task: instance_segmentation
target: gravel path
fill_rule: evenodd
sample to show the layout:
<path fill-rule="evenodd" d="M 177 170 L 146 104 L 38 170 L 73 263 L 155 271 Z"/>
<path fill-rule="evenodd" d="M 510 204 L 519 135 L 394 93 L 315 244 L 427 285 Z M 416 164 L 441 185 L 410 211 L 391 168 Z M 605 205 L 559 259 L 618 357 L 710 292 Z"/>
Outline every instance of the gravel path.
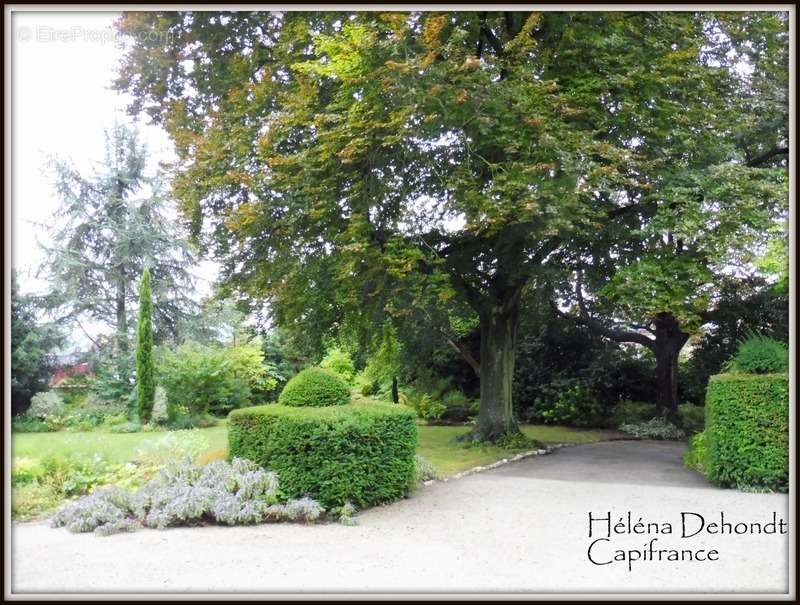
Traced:
<path fill-rule="evenodd" d="M 712 488 L 697 474 L 681 467 L 682 443 L 614 441 L 561 449 L 552 455 L 530 458 L 486 472 L 421 488 L 409 499 L 359 514 L 357 527 L 329 524 L 313 526 L 275 525 L 147 530 L 103 538 L 75 534 L 40 523 L 16 524 L 12 530 L 12 592 L 175 592 L 179 593 L 360 592 L 746 592 L 788 593 L 789 535 L 708 535 L 681 539 L 681 512 L 699 512 L 709 524 L 724 513 L 726 522 L 771 522 L 773 513 L 788 520 L 788 496 L 780 494 L 751 494 Z M 596 522 L 592 539 L 588 537 L 589 517 L 626 517 L 631 510 L 633 522 L 670 523 L 674 534 L 616 535 L 594 546 L 597 562 L 612 558 L 615 550 L 640 549 L 655 537 L 657 549 L 717 549 L 718 561 L 636 561 L 629 572 L 626 561 L 597 566 L 588 561 L 587 550 L 592 540 L 606 535 L 606 522 Z"/>

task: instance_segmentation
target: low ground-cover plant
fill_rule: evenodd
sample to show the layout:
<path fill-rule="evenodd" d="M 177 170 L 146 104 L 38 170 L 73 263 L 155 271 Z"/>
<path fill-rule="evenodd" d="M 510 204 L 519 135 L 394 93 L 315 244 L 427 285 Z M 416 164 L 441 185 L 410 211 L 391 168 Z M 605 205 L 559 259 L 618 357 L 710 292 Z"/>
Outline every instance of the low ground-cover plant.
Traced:
<path fill-rule="evenodd" d="M 41 459 L 17 458 L 12 459 L 11 477 L 12 489 L 12 517 L 16 519 L 25 519 L 35 517 L 50 510 L 66 497 L 87 493 L 97 486 L 108 482 L 109 476 L 116 468 L 100 456 L 68 456 L 48 455 Z"/>
<path fill-rule="evenodd" d="M 289 380 L 280 395 L 278 401 L 280 405 L 299 407 L 312 406 L 317 407 L 339 405 L 346 405 L 350 400 L 350 389 L 346 382 L 337 374 L 329 370 L 313 366 L 302 371 Z"/>
<path fill-rule="evenodd" d="M 172 432 L 166 433 L 153 441 L 149 441 L 137 448 L 134 457 L 134 461 L 153 466 L 161 466 L 173 461 L 188 457 L 193 461 L 197 459 L 200 454 L 208 450 L 210 446 L 208 439 L 197 429 L 178 433 Z"/>
<path fill-rule="evenodd" d="M 347 500 L 360 508 L 401 498 L 407 494 L 415 479 L 415 454 L 417 431 L 414 412 L 404 406 L 373 403 L 311 407 L 293 407 L 281 405 L 270 405 L 236 410 L 229 415 L 229 456 L 249 459 L 280 474 L 282 491 L 291 497 L 312 496 L 327 508 L 340 506 Z"/>
<path fill-rule="evenodd" d="M 11 483 L 12 487 L 17 487 L 36 482 L 43 476 L 43 469 L 39 461 L 31 458 L 17 457 L 12 460 L 11 475 Z"/>
<path fill-rule="evenodd" d="M 12 432 L 21 433 L 40 433 L 53 432 L 54 428 L 49 424 L 47 422 L 37 418 L 30 418 L 24 415 L 13 417 L 11 426 Z"/>
<path fill-rule="evenodd" d="M 609 425 L 610 427 L 617 428 L 623 424 L 636 424 L 648 421 L 657 416 L 656 406 L 652 403 L 632 401 L 624 401 L 619 403 L 614 407 Z"/>
<path fill-rule="evenodd" d="M 414 410 L 420 419 L 433 423 L 441 419 L 446 410 L 446 406 L 441 401 L 437 400 L 430 394 L 417 391 L 413 389 L 409 389 L 400 396 L 400 402 Z"/>
<path fill-rule="evenodd" d="M 416 483 L 438 479 L 440 478 L 440 474 L 434 465 L 433 465 L 425 458 L 418 454 L 415 457 L 415 463 Z"/>
<path fill-rule="evenodd" d="M 173 461 L 188 457 L 192 461 L 209 448 L 209 441 L 196 430 L 179 433 L 169 432 L 138 447 L 128 462 L 112 462 L 98 454 L 92 456 L 75 454 L 49 454 L 39 459 L 20 457 L 12 459 L 11 480 L 16 496 L 13 518 L 26 518 L 46 512 L 63 499 L 89 493 L 99 486 L 114 485 L 129 488 L 135 488 L 154 476 L 159 468 Z"/>
<path fill-rule="evenodd" d="M 54 491 L 50 486 L 36 482 L 13 487 L 11 497 L 11 513 L 12 519 L 19 520 L 27 520 L 36 518 L 53 509 L 63 500 L 62 496 Z"/>
<path fill-rule="evenodd" d="M 624 424 L 619 427 L 619 430 L 639 438 L 647 439 L 678 440 L 684 439 L 687 435 L 684 431 L 662 418 L 654 418 L 646 422 L 631 424 Z"/>
<path fill-rule="evenodd" d="M 697 432 L 691 439 L 689 448 L 685 453 L 683 457 L 684 465 L 688 468 L 696 470 L 702 474 L 706 475 L 708 471 L 708 451 L 705 431 Z"/>
<path fill-rule="evenodd" d="M 181 462 L 169 464 L 139 489 L 133 492 L 114 486 L 98 490 L 88 496 L 62 506 L 52 520 L 53 527 L 65 527 L 72 532 L 92 532 L 102 535 L 134 530 L 142 526 L 160 529 L 172 526 L 201 522 L 215 522 L 229 525 L 248 524 L 280 520 L 314 522 L 325 512 L 316 501 L 306 498 L 280 503 L 278 474 L 260 468 L 250 461 L 234 458 L 231 462 L 215 461 L 203 466 L 196 466 L 187 458 Z"/>
<path fill-rule="evenodd" d="M 479 408 L 479 400 L 475 399 L 471 399 L 461 391 L 455 389 L 445 393 L 441 400 L 445 408 L 440 420 L 457 423 L 469 422 L 477 416 Z"/>
<path fill-rule="evenodd" d="M 789 467 L 789 419 L 788 374 L 749 375 L 743 374 L 722 374 L 711 377 L 707 390 L 705 436 L 708 452 L 708 478 L 718 485 L 750 490 L 757 489 L 784 491 L 788 489 Z"/>

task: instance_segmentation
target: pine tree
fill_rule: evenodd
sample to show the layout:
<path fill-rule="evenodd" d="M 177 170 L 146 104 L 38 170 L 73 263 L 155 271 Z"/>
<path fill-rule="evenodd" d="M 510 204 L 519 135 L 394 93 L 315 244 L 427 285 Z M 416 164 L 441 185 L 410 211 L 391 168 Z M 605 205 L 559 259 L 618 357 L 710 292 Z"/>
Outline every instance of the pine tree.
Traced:
<path fill-rule="evenodd" d="M 151 288 L 149 271 L 146 267 L 142 274 L 141 283 L 139 291 L 139 312 L 137 328 L 136 349 L 136 391 L 137 409 L 140 421 L 146 424 L 150 419 L 154 403 L 155 388 L 154 365 L 152 349 L 153 345 Z"/>

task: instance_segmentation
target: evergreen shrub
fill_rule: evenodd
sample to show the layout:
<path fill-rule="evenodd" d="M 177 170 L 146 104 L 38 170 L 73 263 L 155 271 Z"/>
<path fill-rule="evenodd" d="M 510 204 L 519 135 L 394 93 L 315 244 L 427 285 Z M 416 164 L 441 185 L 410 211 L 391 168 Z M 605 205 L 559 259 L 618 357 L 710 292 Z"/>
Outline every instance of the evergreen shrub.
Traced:
<path fill-rule="evenodd" d="M 742 489 L 762 489 L 784 491 L 788 490 L 789 466 L 789 419 L 788 374 L 749 375 L 743 374 L 722 374 L 711 377 L 707 391 L 705 429 L 708 452 L 708 478 L 720 486 L 735 487 Z"/>
<path fill-rule="evenodd" d="M 342 378 L 334 372 L 317 367 L 312 367 L 302 371 L 288 381 L 279 397 L 278 403 L 285 406 L 302 407 L 310 407 L 340 405 L 344 405 L 350 402 L 350 388 Z"/>
<path fill-rule="evenodd" d="M 286 496 L 294 498 L 310 495 L 327 508 L 341 506 L 347 501 L 361 508 L 405 497 L 416 478 L 415 454 L 417 431 L 414 412 L 405 406 L 377 403 L 312 407 L 297 407 L 282 405 L 269 405 L 235 410 L 228 416 L 229 458 L 239 457 L 252 460 L 262 467 L 278 473 L 281 478 L 281 488 Z"/>

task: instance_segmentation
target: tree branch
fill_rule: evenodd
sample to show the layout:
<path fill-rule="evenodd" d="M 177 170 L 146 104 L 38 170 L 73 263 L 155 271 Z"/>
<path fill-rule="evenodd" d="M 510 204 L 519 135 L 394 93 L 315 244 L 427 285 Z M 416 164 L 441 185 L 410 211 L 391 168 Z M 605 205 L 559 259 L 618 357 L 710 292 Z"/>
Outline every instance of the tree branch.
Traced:
<path fill-rule="evenodd" d="M 99 349 L 101 348 L 100 344 L 92 337 L 84 327 L 78 318 L 74 316 L 74 320 L 89 340 Z"/>
<path fill-rule="evenodd" d="M 648 348 L 652 349 L 654 345 L 654 340 L 640 333 L 621 329 L 616 327 L 609 327 L 590 316 L 585 304 L 582 293 L 581 281 L 578 279 L 576 285 L 576 294 L 579 310 L 579 316 L 576 316 L 562 312 L 557 306 L 554 301 L 550 301 L 551 308 L 560 316 L 587 327 L 592 331 L 617 342 L 629 342 L 639 344 Z"/>
<path fill-rule="evenodd" d="M 492 28 L 487 25 L 484 18 L 482 26 L 483 34 L 489 44 L 497 55 L 499 57 L 503 57 L 503 44 L 498 38 L 492 30 Z"/>
<path fill-rule="evenodd" d="M 470 351 L 464 344 L 454 340 L 443 331 L 440 331 L 445 340 L 455 351 L 459 353 L 472 369 L 477 377 L 480 378 L 480 365 L 478 360 L 476 360 Z"/>
<path fill-rule="evenodd" d="M 749 167 L 759 167 L 766 163 L 774 157 L 778 155 L 788 155 L 789 151 L 788 147 L 774 147 L 768 151 L 750 160 L 745 164 Z"/>

